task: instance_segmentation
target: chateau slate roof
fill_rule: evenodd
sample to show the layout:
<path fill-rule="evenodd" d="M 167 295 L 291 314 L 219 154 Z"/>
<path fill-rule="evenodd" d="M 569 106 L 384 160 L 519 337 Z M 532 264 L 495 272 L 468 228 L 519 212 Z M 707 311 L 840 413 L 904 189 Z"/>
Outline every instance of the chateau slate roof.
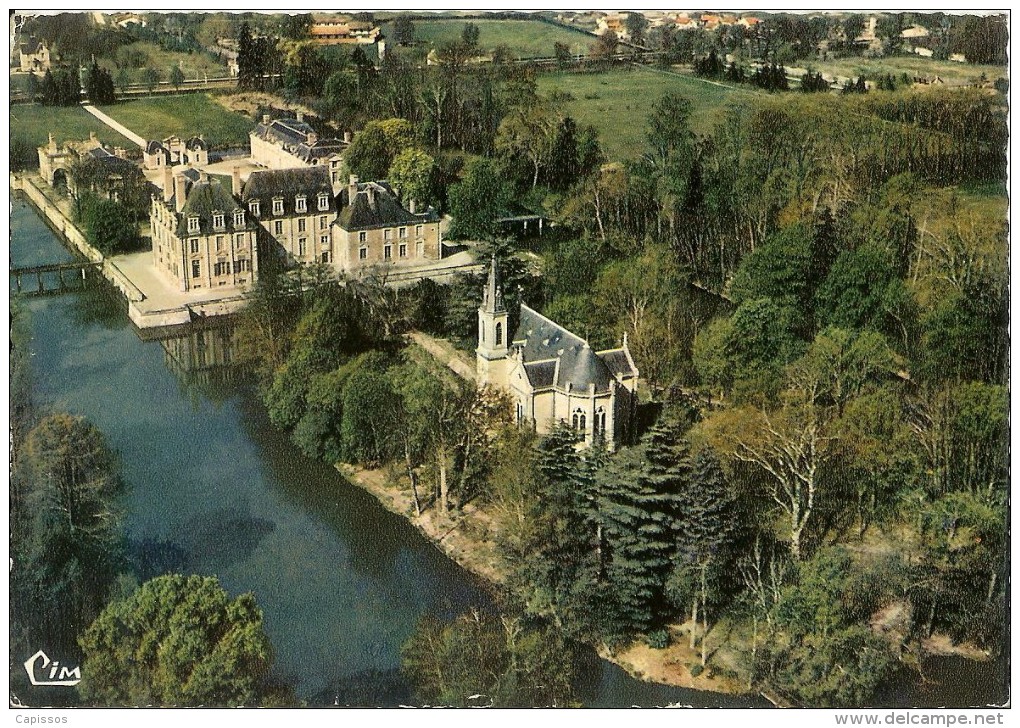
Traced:
<path fill-rule="evenodd" d="M 545 361 L 539 362 L 524 363 L 524 367 L 530 383 L 533 388 L 538 389 L 550 387 L 554 384 L 556 368 L 556 361 Z"/>
<path fill-rule="evenodd" d="M 550 385 L 567 390 L 568 384 L 573 391 L 588 391 L 593 383 L 597 394 L 609 391 L 610 383 L 615 377 L 601 357 L 593 351 L 585 340 L 521 303 L 518 327 L 512 341 L 521 353 L 531 380 L 531 372 L 528 368 L 528 362 L 538 363 L 548 360 L 560 360 L 557 375 Z M 534 367 L 538 378 L 541 374 L 543 382 L 548 375 L 545 368 Z"/>
<path fill-rule="evenodd" d="M 157 153 L 161 151 L 165 153 L 168 151 L 164 145 L 160 141 L 156 140 L 150 140 L 147 145 L 146 149 L 146 153 L 151 154 Z"/>
<path fill-rule="evenodd" d="M 347 147 L 346 142 L 333 138 L 317 138 L 316 132 L 308 123 L 291 119 L 275 119 L 268 124 L 258 123 L 252 133 L 263 140 L 280 145 L 289 153 L 308 163 L 342 153 Z M 315 142 L 309 142 L 310 135 L 315 135 Z"/>
<path fill-rule="evenodd" d="M 242 201 L 246 204 L 252 200 L 260 200 L 260 218 L 280 217 L 272 213 L 272 202 L 274 198 L 283 198 L 284 216 L 296 214 L 296 198 L 303 194 L 307 199 L 307 212 L 298 214 L 304 215 L 328 211 L 320 211 L 318 207 L 318 195 L 323 192 L 328 194 L 329 203 L 328 212 L 333 213 L 338 207 L 332 189 L 329 170 L 324 167 L 312 167 L 280 170 L 260 170 L 251 173 L 242 190 Z"/>
<path fill-rule="evenodd" d="M 217 180 L 206 180 L 192 184 L 186 194 L 186 201 L 182 212 L 178 214 L 177 236 L 182 237 L 199 234 L 206 235 L 216 232 L 253 229 L 254 224 L 246 213 L 244 225 L 235 227 L 232 213 L 241 207 L 230 192 Z M 225 216 L 225 228 L 214 229 L 212 216 L 214 212 L 222 212 Z M 199 232 L 189 231 L 187 221 L 197 215 L 199 219 Z"/>
<path fill-rule="evenodd" d="M 207 150 L 209 145 L 200 137 L 196 136 L 189 139 L 188 140 L 185 145 L 188 150 L 200 149 Z"/>
<path fill-rule="evenodd" d="M 436 222 L 440 219 L 434 208 L 430 208 L 424 213 L 413 213 L 405 209 L 388 183 L 384 181 L 359 183 L 352 203 L 349 198 L 349 186 L 342 189 L 337 200 L 342 210 L 336 223 L 346 231 Z"/>

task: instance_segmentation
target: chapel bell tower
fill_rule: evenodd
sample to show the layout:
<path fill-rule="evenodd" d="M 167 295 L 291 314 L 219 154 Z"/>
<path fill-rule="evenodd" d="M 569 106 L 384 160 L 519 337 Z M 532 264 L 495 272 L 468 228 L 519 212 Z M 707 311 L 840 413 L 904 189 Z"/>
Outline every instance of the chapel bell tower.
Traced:
<path fill-rule="evenodd" d="M 478 312 L 478 345 L 476 351 L 476 367 L 479 384 L 494 383 L 505 387 L 505 370 L 509 344 L 508 313 L 504 301 L 498 261 L 493 255 L 486 285 L 483 292 L 483 300 Z"/>

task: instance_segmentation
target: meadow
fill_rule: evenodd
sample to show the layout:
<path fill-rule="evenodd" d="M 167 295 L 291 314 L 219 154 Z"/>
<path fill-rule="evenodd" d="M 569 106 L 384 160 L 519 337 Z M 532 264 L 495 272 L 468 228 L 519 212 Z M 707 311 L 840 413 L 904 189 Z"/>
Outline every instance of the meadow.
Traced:
<path fill-rule="evenodd" d="M 597 129 L 603 149 L 610 160 L 624 160 L 640 156 L 647 148 L 645 136 L 646 123 L 652 104 L 667 92 L 680 93 L 693 103 L 692 126 L 697 133 L 708 133 L 720 119 L 728 104 L 760 94 L 750 88 L 729 86 L 674 72 L 645 68 L 627 68 L 601 73 L 557 73 L 540 75 L 537 80 L 539 92 L 545 95 L 555 92 L 568 95 L 562 103 L 564 111 L 573 117 L 579 125 L 592 125 Z"/>
<path fill-rule="evenodd" d="M 433 21 L 414 21 L 416 46 L 406 48 L 397 47 L 395 43 L 390 43 L 390 49 L 402 54 L 423 55 L 430 49 L 459 40 L 467 21 L 475 24 L 479 30 L 479 48 L 487 52 L 500 45 L 506 46 L 514 58 L 550 57 L 554 55 L 554 44 L 558 42 L 565 43 L 573 53 L 586 52 L 595 39 L 592 35 L 579 31 L 575 31 L 536 20 L 484 20 L 438 19 Z M 385 23 L 382 28 L 384 34 L 392 39 L 392 23 Z"/>
<path fill-rule="evenodd" d="M 1007 68 L 999 66 L 971 64 L 936 60 L 915 55 L 905 55 L 876 58 L 851 57 L 812 62 L 811 68 L 828 76 L 843 78 L 864 76 L 872 80 L 880 75 L 891 74 L 898 79 L 904 73 L 911 77 L 933 78 L 937 76 L 948 85 L 966 85 L 978 83 L 983 74 L 988 82 L 1007 76 Z"/>
<path fill-rule="evenodd" d="M 146 139 L 162 139 L 174 134 L 186 138 L 201 134 L 214 147 L 247 146 L 249 133 L 254 127 L 254 122 L 241 114 L 229 111 L 207 94 L 189 94 L 178 96 L 165 96 L 127 101 L 101 108 L 104 112 L 128 128 Z"/>
<path fill-rule="evenodd" d="M 25 142 L 33 147 L 37 147 L 47 143 L 49 133 L 52 132 L 57 142 L 62 143 L 66 141 L 87 139 L 90 132 L 95 132 L 102 143 L 128 148 L 134 146 L 129 140 L 108 127 L 79 107 L 49 107 L 32 104 L 13 105 L 9 111 L 11 139 Z"/>

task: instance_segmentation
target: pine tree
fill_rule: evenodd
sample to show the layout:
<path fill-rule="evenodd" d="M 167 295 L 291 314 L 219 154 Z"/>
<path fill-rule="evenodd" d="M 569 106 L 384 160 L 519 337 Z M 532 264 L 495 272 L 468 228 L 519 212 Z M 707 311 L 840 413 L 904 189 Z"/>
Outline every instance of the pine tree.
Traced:
<path fill-rule="evenodd" d="M 683 423 L 672 420 L 655 427 L 638 447 L 620 452 L 601 470 L 597 479 L 600 490 L 600 509 L 603 519 L 607 553 L 607 576 L 614 598 L 612 608 L 617 634 L 646 633 L 658 625 L 666 614 L 665 584 L 675 550 L 675 524 L 681 504 L 681 491 L 688 477 L 689 461 Z"/>

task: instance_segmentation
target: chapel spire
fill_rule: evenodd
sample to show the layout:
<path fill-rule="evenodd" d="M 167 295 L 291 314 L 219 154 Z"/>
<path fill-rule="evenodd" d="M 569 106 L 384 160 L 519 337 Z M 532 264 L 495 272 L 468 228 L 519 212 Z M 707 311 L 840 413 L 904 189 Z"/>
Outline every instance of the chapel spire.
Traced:
<path fill-rule="evenodd" d="M 483 310 L 487 313 L 501 313 L 506 311 L 503 297 L 502 280 L 498 262 L 495 255 L 492 255 L 491 262 L 487 282 L 483 295 Z"/>

